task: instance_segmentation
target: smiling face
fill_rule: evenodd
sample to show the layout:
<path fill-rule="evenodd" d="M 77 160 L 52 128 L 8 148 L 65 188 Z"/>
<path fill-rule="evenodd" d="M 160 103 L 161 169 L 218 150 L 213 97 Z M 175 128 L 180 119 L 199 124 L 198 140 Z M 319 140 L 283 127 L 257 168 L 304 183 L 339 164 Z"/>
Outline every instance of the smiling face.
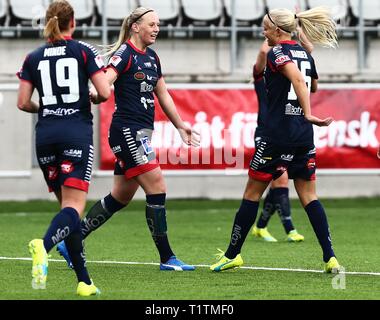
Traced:
<path fill-rule="evenodd" d="M 278 29 L 269 19 L 267 15 L 266 15 L 263 20 L 263 34 L 266 39 L 267 39 L 269 47 L 270 46 L 274 46 L 278 43 L 279 39 L 279 34 Z"/>
<path fill-rule="evenodd" d="M 148 46 L 154 43 L 155 43 L 157 36 L 159 32 L 159 24 L 160 26 L 159 18 L 156 12 L 152 11 L 144 15 L 138 23 L 136 23 L 135 29 L 135 33 L 137 33 L 139 38 L 139 39 L 144 46 Z"/>

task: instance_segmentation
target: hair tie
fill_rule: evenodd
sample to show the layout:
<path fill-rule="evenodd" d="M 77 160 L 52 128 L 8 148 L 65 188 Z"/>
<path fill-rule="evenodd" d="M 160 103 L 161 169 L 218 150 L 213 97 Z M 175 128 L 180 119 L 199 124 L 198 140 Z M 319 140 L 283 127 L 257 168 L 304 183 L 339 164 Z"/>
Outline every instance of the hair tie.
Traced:
<path fill-rule="evenodd" d="M 296 14 L 294 14 L 294 19 L 297 19 L 298 18 Z"/>
<path fill-rule="evenodd" d="M 58 17 L 56 16 L 52 17 L 56 20 L 58 20 Z"/>

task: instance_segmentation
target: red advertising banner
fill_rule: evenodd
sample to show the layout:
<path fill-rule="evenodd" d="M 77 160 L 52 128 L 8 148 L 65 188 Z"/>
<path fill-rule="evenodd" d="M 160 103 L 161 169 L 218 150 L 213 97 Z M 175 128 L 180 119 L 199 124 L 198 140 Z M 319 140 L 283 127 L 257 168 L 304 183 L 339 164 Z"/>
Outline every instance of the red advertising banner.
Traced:
<path fill-rule="evenodd" d="M 183 120 L 201 134 L 201 148 L 190 148 L 183 145 L 177 131 L 163 113 L 157 101 L 156 106 L 155 128 L 152 140 L 152 144 L 155 149 L 157 157 L 162 169 L 240 169 L 247 168 L 254 151 L 254 134 L 257 124 L 257 101 L 255 91 L 250 88 L 227 89 L 223 88 L 197 89 L 173 89 L 169 91 Z M 331 116 L 336 120 L 328 127 L 314 127 L 314 138 L 317 149 L 317 167 L 325 169 L 369 169 L 380 168 L 380 160 L 375 156 L 380 140 L 380 89 L 331 89 L 319 91 L 311 96 L 312 109 L 314 114 L 321 117 Z M 114 161 L 114 156 L 108 145 L 108 130 L 114 109 L 114 102 L 113 97 L 100 106 L 100 136 L 101 158 L 100 169 L 106 170 L 113 169 Z"/>

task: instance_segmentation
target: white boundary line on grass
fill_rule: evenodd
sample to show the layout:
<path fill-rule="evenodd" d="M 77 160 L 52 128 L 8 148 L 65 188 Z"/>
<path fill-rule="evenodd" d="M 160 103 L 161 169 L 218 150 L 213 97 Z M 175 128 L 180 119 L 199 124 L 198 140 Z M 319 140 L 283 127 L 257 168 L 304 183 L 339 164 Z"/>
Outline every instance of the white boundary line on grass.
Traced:
<path fill-rule="evenodd" d="M 262 267 L 252 267 L 247 266 L 239 268 L 246 269 L 255 270 L 278 271 L 298 272 L 319 273 L 325 273 L 321 270 L 303 269 L 280 268 Z M 138 262 L 116 261 L 97 261 L 87 260 L 86 263 L 109 264 L 115 264 L 138 265 L 159 265 L 159 263 L 149 262 Z M 344 272 L 345 274 L 352 275 L 363 275 L 380 276 L 380 272 Z M 31 261 L 31 258 L 13 257 L 0 257 L 0 260 L 14 260 Z M 49 259 L 49 261 L 56 262 L 66 262 L 65 260 L 59 259 Z M 197 267 L 209 267 L 209 265 L 194 265 Z"/>

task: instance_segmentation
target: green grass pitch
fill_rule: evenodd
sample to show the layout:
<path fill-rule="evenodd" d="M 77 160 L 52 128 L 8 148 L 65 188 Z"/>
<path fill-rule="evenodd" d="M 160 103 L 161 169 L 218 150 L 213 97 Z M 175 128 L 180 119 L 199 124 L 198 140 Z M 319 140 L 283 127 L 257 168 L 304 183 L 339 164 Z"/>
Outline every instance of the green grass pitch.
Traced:
<path fill-rule="evenodd" d="M 245 268 L 213 274 L 207 267 L 215 261 L 214 253 L 227 248 L 234 216 L 240 201 L 168 200 L 167 207 L 168 233 L 172 248 L 180 259 L 199 266 L 194 272 L 161 272 L 158 266 L 159 258 L 145 221 L 144 201 L 135 201 L 127 208 L 118 213 L 106 224 L 86 239 L 87 266 L 91 277 L 102 292 L 101 296 L 86 298 L 92 300 L 252 300 L 262 299 L 277 300 L 300 299 L 305 300 L 342 299 L 380 299 L 380 256 L 379 252 L 380 198 L 363 199 L 322 200 L 328 215 L 333 244 L 339 261 L 346 269 L 344 289 L 340 278 L 341 289 L 333 289 L 334 276 L 313 271 L 323 269 L 322 253 L 306 214 L 297 201 L 292 201 L 292 211 L 293 221 L 298 231 L 305 236 L 305 243 L 285 243 L 285 234 L 278 216 L 273 216 L 269 226 L 271 233 L 278 239 L 279 243 L 265 243 L 249 234 L 242 250 Z M 31 239 L 41 237 L 58 209 L 57 204 L 46 201 L 0 202 L 0 300 L 30 300 L 39 299 L 60 300 L 83 299 L 76 296 L 76 278 L 74 272 L 68 269 L 66 264 L 53 248 L 50 259 L 58 259 L 62 261 L 50 261 L 47 290 L 32 290 L 31 285 L 31 262 L 29 254 L 26 246 Z M 269 268 L 283 268 L 284 270 L 262 269 Z M 371 273 L 367 274 L 351 274 L 354 272 Z"/>

